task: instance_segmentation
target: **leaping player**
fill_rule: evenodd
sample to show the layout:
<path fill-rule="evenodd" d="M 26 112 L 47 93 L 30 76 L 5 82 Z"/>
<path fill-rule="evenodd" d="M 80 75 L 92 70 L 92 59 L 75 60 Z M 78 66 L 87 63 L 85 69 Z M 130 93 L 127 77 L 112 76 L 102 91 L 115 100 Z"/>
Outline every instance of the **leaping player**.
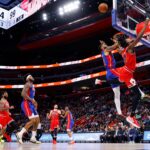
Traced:
<path fill-rule="evenodd" d="M 75 142 L 73 139 L 73 131 L 72 130 L 74 125 L 74 121 L 73 116 L 69 108 L 69 107 L 66 106 L 65 109 L 65 114 L 60 117 L 65 118 L 66 118 L 67 125 L 66 126 L 66 130 L 69 137 L 70 141 L 68 144 L 74 144 Z"/>
<path fill-rule="evenodd" d="M 124 66 L 118 69 L 112 69 L 112 71 L 115 75 L 119 77 L 119 81 L 122 82 L 124 82 L 130 90 L 132 94 L 133 95 L 134 95 L 132 103 L 132 108 L 131 115 L 126 118 L 127 121 L 134 126 L 138 128 L 140 128 L 140 126 L 138 122 L 135 117 L 135 111 L 138 105 L 139 101 L 141 98 L 141 93 L 134 78 L 133 79 L 133 74 L 136 68 L 136 55 L 134 49 L 134 48 L 136 45 L 140 40 L 142 38 L 147 27 L 149 22 L 149 20 L 146 20 L 143 28 L 139 34 L 138 35 L 136 39 L 129 43 L 126 36 L 122 34 L 116 35 L 113 40 L 114 40 L 116 47 L 113 47 L 113 49 L 117 48 L 118 51 L 122 56 L 124 60 Z M 106 48 L 107 50 L 107 47 Z"/>
<path fill-rule="evenodd" d="M 113 49 L 118 45 L 116 44 L 112 45 L 114 46 L 110 46 L 108 47 L 105 42 L 101 41 L 100 40 L 100 45 L 99 47 L 101 51 L 102 59 L 103 59 L 104 65 L 106 69 L 106 78 L 108 82 L 109 82 L 114 93 L 114 100 L 116 108 L 118 115 L 122 115 L 120 100 L 120 83 L 118 79 L 118 76 L 113 73 L 112 69 L 115 69 L 116 67 L 116 61 L 112 53 L 112 49 Z M 96 79 L 95 84 L 101 84 L 98 82 L 102 82 L 100 80 Z M 112 80 L 116 82 L 115 83 L 111 83 Z"/>
<path fill-rule="evenodd" d="M 53 144 L 57 144 L 57 136 L 59 128 L 60 130 L 59 122 L 60 124 L 59 118 L 61 114 L 61 112 L 62 111 L 58 110 L 58 105 L 54 105 L 54 109 L 50 111 L 51 112 L 47 114 L 47 118 L 50 119 L 50 130 L 53 141 Z"/>
<path fill-rule="evenodd" d="M 34 98 L 35 96 L 35 89 L 33 84 L 34 80 L 35 79 L 31 76 L 33 75 L 28 75 L 26 78 L 26 82 L 23 89 L 21 94 L 23 98 L 23 101 L 21 105 L 22 110 L 24 113 L 27 118 L 28 116 L 29 121 L 26 124 L 22 129 L 21 131 L 16 134 L 18 142 L 21 144 L 23 143 L 22 138 L 24 133 L 27 132 L 30 127 L 33 127 L 32 131 L 32 135 L 30 140 L 31 142 L 36 144 L 40 144 L 41 142 L 36 140 L 36 134 L 38 125 L 40 122 L 39 113 L 38 115 L 37 108 L 37 103 Z"/>

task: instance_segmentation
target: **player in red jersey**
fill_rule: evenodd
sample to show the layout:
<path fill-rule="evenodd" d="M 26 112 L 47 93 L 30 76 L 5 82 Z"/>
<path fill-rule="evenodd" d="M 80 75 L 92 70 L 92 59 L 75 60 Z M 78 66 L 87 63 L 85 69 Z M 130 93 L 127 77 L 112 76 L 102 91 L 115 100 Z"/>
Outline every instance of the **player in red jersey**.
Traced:
<path fill-rule="evenodd" d="M 17 126 L 15 122 L 11 116 L 11 113 L 9 111 L 10 109 L 14 109 L 14 106 L 10 106 L 8 100 L 7 101 L 8 97 L 8 93 L 5 91 L 3 91 L 1 95 L 0 104 L 0 122 L 2 129 L 1 134 L 5 137 L 8 142 L 12 141 L 11 140 L 11 137 L 10 136 L 16 127 Z"/>
<path fill-rule="evenodd" d="M 139 34 L 138 34 L 136 39 L 129 42 L 129 38 L 125 35 L 123 34 L 119 34 L 114 37 L 113 41 L 117 44 L 118 44 L 118 51 L 122 56 L 124 60 L 124 66 L 118 69 L 117 69 L 114 70 L 114 73 L 116 73 L 116 70 L 117 70 L 117 74 L 115 75 L 118 75 L 120 82 L 124 82 L 131 91 L 132 95 L 134 95 L 132 105 L 132 110 L 131 115 L 126 118 L 127 121 L 134 126 L 138 128 L 140 128 L 140 126 L 138 122 L 135 117 L 135 112 L 138 105 L 139 101 L 141 98 L 141 93 L 133 76 L 133 74 L 136 68 L 136 54 L 134 50 L 134 48 L 143 36 L 146 29 L 148 27 L 149 19 L 147 19 L 143 28 Z"/>
<path fill-rule="evenodd" d="M 56 144 L 57 142 L 57 134 L 60 127 L 59 124 L 59 118 L 61 114 L 61 112 L 62 111 L 58 110 L 58 105 L 54 105 L 54 109 L 49 112 L 51 113 L 47 114 L 47 118 L 50 119 L 50 129 L 51 135 L 53 139 L 53 144 Z"/>

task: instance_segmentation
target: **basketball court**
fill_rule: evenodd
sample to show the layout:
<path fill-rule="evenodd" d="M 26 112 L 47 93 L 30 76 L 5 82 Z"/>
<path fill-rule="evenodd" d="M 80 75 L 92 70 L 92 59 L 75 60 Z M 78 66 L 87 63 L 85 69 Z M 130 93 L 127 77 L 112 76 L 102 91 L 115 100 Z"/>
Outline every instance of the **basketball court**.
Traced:
<path fill-rule="evenodd" d="M 121 150 L 119 149 L 126 150 L 150 150 L 150 144 L 108 144 L 92 143 L 77 143 L 73 145 L 69 145 L 66 143 L 58 143 L 57 145 L 53 145 L 50 143 L 44 143 L 39 145 L 35 145 L 30 143 L 26 143 L 22 145 L 20 145 L 17 143 L 12 143 L 8 144 L 1 144 L 0 147 L 1 149 L 6 150 L 16 150 L 14 149 L 21 150 L 53 150 Z"/>

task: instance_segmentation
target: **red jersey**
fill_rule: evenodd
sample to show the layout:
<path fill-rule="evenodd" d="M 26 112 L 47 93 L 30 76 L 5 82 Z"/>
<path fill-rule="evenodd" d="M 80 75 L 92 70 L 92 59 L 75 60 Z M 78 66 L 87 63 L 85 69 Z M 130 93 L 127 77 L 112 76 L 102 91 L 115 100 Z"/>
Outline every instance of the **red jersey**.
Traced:
<path fill-rule="evenodd" d="M 3 108 L 9 108 L 10 106 L 9 107 L 9 102 L 7 101 L 1 101 L 1 105 L 0 103 L 1 106 L 0 107 Z M 9 116 L 9 111 L 7 110 L 0 110 L 0 114 L 5 116 Z"/>
<path fill-rule="evenodd" d="M 122 52 L 122 57 L 123 57 L 126 69 L 127 69 L 132 72 L 134 72 L 136 68 L 136 54 L 135 53 L 131 53 L 127 52 L 127 48 L 125 48 Z"/>
<path fill-rule="evenodd" d="M 57 110 L 52 110 L 51 113 L 51 121 L 54 121 L 59 120 L 59 114 Z"/>

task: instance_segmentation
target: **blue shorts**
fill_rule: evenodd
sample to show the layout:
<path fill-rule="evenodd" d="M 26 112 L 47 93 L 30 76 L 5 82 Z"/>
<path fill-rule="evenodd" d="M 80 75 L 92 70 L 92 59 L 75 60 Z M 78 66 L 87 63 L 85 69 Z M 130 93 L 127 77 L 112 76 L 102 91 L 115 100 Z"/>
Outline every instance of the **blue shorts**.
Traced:
<path fill-rule="evenodd" d="M 117 84 L 117 82 L 115 83 L 111 83 L 111 81 L 116 80 L 120 81 L 119 80 L 119 78 L 113 73 L 112 73 L 111 69 L 107 69 L 106 78 L 107 80 L 110 84 L 112 88 L 114 88 L 120 86 L 120 85 L 119 81 Z"/>
<path fill-rule="evenodd" d="M 30 119 L 34 118 L 39 117 L 38 113 L 35 107 L 31 102 L 27 100 L 23 100 L 23 102 L 21 104 L 21 108 L 25 115 L 26 116 Z"/>
<path fill-rule="evenodd" d="M 72 121 L 67 121 L 67 128 L 66 126 L 67 130 L 68 131 L 72 131 L 72 129 L 74 125 L 74 120 L 70 120 Z"/>

